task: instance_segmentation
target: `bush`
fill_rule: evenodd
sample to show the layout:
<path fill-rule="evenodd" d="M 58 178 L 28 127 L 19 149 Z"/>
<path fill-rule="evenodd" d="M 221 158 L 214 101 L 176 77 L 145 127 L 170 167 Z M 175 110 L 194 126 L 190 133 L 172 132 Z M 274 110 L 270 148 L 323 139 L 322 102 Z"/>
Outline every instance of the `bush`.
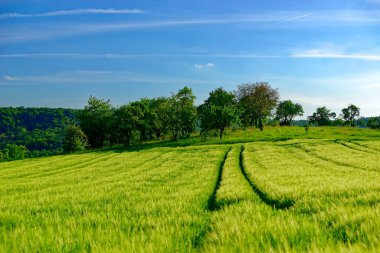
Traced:
<path fill-rule="evenodd" d="M 85 149 L 87 145 L 87 138 L 85 134 L 83 132 L 80 127 L 72 124 L 71 124 L 66 127 L 65 132 L 65 137 L 64 141 L 63 148 L 65 152 L 70 152 L 81 151 Z"/>
<path fill-rule="evenodd" d="M 8 158 L 11 159 L 15 160 L 20 159 L 24 159 L 27 152 L 28 151 L 26 147 L 23 145 L 7 144 L 4 150 L 7 150 L 8 152 Z"/>

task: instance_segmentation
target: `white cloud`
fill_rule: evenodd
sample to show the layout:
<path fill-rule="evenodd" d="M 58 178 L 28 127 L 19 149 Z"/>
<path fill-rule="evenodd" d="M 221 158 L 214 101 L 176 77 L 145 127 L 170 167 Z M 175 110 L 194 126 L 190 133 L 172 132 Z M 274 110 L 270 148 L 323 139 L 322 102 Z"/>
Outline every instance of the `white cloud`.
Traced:
<path fill-rule="evenodd" d="M 15 76 L 7 75 L 3 77 L 2 81 L 0 81 L 0 85 L 15 85 L 22 84 L 20 85 L 63 84 L 121 84 L 146 83 L 159 84 L 163 83 L 176 84 L 182 84 L 186 83 L 195 84 L 209 84 L 210 80 L 191 79 L 181 78 L 177 78 L 162 76 L 155 76 L 123 71 L 82 70 L 75 70 L 73 71 L 59 72 L 46 75 L 30 76 Z"/>
<path fill-rule="evenodd" d="M 59 58 L 82 59 L 116 59 L 127 58 L 150 57 L 192 57 L 215 58 L 250 58 L 254 59 L 259 58 L 280 58 L 284 56 L 266 55 L 259 55 L 248 53 L 235 53 L 225 54 L 227 53 L 219 54 L 204 54 L 206 53 L 198 54 L 189 54 L 185 53 L 173 54 L 159 54 L 161 53 L 153 54 L 123 54 L 115 53 L 99 54 L 77 53 L 20 53 L 16 54 L 0 54 L 0 58 Z"/>
<path fill-rule="evenodd" d="M 23 27 L 19 26 L 1 30 L 0 39 L 0 43 L 8 43 L 24 41 L 45 40 L 96 33 L 127 30 L 145 29 L 152 28 L 164 27 L 183 26 L 212 24 L 216 25 L 223 24 L 248 23 L 257 23 L 257 26 L 252 28 L 258 30 L 259 30 L 275 26 L 279 24 L 297 20 L 308 16 L 308 14 L 303 14 L 291 12 L 280 12 L 282 13 L 256 14 L 247 16 L 241 15 L 226 17 L 200 18 L 194 19 L 161 20 L 142 22 L 101 23 L 95 24 L 64 24 L 64 27 L 59 27 L 60 25 L 51 24 Z"/>
<path fill-rule="evenodd" d="M 7 75 L 6 74 L 3 78 L 4 81 L 15 81 L 20 80 L 18 78 Z"/>
<path fill-rule="evenodd" d="M 358 11 L 334 11 L 302 12 L 290 11 L 259 13 L 253 13 L 249 15 L 239 14 L 229 16 L 188 19 L 177 19 L 159 20 L 140 22 L 101 23 L 95 24 L 91 23 L 71 24 L 52 24 L 38 25 L 32 24 L 25 26 L 20 26 L 14 25 L 3 28 L 0 34 L 0 43 L 7 43 L 36 40 L 45 40 L 96 33 L 137 29 L 145 29 L 163 27 L 202 25 L 208 24 L 211 25 L 249 23 L 255 24 L 247 28 L 254 31 L 276 27 L 279 28 L 284 28 L 285 23 L 292 22 L 292 26 L 288 25 L 285 28 L 297 27 L 301 26 L 306 27 L 317 26 L 315 27 L 328 26 L 333 26 L 345 24 L 366 23 L 380 23 L 380 11 Z M 134 9 L 126 9 L 122 10 L 112 9 L 80 9 L 76 10 L 70 10 L 50 12 L 38 14 L 9 13 L 5 14 L 0 14 L 0 18 L 21 17 L 54 16 L 92 14 L 98 14 L 102 13 L 115 14 L 144 13 L 142 10 Z"/>
<path fill-rule="evenodd" d="M 380 61 L 380 55 L 359 54 L 345 54 L 317 53 L 306 53 L 302 54 L 295 54 L 290 56 L 293 58 L 318 58 L 337 59 L 355 59 L 359 60 L 376 61 Z"/>
<path fill-rule="evenodd" d="M 298 49 L 292 54 L 288 57 L 295 58 L 314 58 L 319 59 L 317 58 L 324 59 L 352 59 L 357 60 L 376 61 L 380 61 L 380 54 L 372 53 L 353 53 L 351 52 L 347 53 L 348 49 L 343 46 L 338 47 L 332 44 L 327 44 L 319 48 L 307 49 L 308 50 L 302 49 Z"/>
<path fill-rule="evenodd" d="M 144 11 L 137 9 L 75 9 L 73 10 L 65 10 L 57 11 L 42 13 L 34 14 L 12 13 L 6 13 L 0 14 L 0 18 L 13 18 L 32 17 L 38 17 L 59 16 L 77 15 L 90 14 L 139 14 L 144 13 Z"/>
<path fill-rule="evenodd" d="M 214 67 L 216 65 L 213 63 L 207 63 L 205 64 L 195 64 L 194 67 L 195 68 L 197 69 L 210 68 Z"/>

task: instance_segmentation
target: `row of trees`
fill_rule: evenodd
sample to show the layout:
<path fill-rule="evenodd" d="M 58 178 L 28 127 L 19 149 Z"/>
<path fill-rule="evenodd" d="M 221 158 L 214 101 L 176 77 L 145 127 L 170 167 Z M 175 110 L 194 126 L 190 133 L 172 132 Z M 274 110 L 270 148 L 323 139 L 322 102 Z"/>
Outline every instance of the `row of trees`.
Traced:
<path fill-rule="evenodd" d="M 79 127 L 73 126 L 67 128 L 66 138 L 64 146 L 67 151 L 83 149 L 86 144 L 93 148 L 97 148 L 107 145 L 120 144 L 129 145 L 135 142 L 141 142 L 152 139 L 159 139 L 170 134 L 174 140 L 188 136 L 198 127 L 202 135 L 207 135 L 211 132 L 217 131 L 221 139 L 227 127 L 255 126 L 263 130 L 265 119 L 269 117 L 277 106 L 277 116 L 283 125 L 289 125 L 294 117 L 303 113 L 302 106 L 289 101 L 283 101 L 279 103 L 279 91 L 272 88 L 267 82 L 259 82 L 239 85 L 236 91 L 232 92 L 227 91 L 220 87 L 211 92 L 206 100 L 199 107 L 195 106 L 195 98 L 192 89 L 185 87 L 168 97 L 162 97 L 150 99 L 146 98 L 131 102 L 116 108 L 111 105 L 110 101 L 101 99 L 91 96 L 85 108 L 78 113 Z"/>
<path fill-rule="evenodd" d="M 79 126 L 74 125 L 67 128 L 64 146 L 65 150 L 70 151 L 84 149 L 87 144 L 94 149 L 107 145 L 122 144 L 127 145 L 152 139 L 159 139 L 170 134 L 173 140 L 190 135 L 198 127 L 202 136 L 206 136 L 211 132 L 217 132 L 221 140 L 226 129 L 230 127 L 238 128 L 256 126 L 262 131 L 266 120 L 271 117 L 282 126 L 290 126 L 295 117 L 304 115 L 304 111 L 301 105 L 290 100 L 279 101 L 279 90 L 272 88 L 267 82 L 257 82 L 238 85 L 236 90 L 232 92 L 227 91 L 220 87 L 209 93 L 209 97 L 199 106 L 195 107 L 195 98 L 192 89 L 185 87 L 168 97 L 162 97 L 150 99 L 144 98 L 115 108 L 111 105 L 110 100 L 104 100 L 91 96 L 85 108 L 78 112 Z M 355 126 L 356 121 L 360 115 L 360 108 L 354 105 L 350 105 L 342 110 L 341 118 L 336 119 L 336 114 L 325 107 L 317 108 L 316 112 L 307 118 L 310 124 L 324 126 L 334 124 Z"/>
<path fill-rule="evenodd" d="M 109 145 L 120 143 L 127 145 L 137 141 L 141 142 L 155 138 L 158 139 L 170 133 L 175 141 L 181 136 L 187 136 L 194 131 L 197 112 L 195 105 L 195 96 L 190 88 L 185 87 L 169 97 L 162 97 L 150 99 L 144 98 L 121 106 L 116 108 L 112 107 L 109 100 L 99 99 L 91 96 L 85 108 L 78 113 L 79 125 L 87 137 L 88 143 L 92 148 L 98 148 L 108 144 Z M 74 140 L 73 135 L 82 136 L 78 131 L 71 131 L 75 128 L 69 128 L 71 132 L 67 132 L 66 145 L 66 150 L 69 146 L 70 140 Z"/>
<path fill-rule="evenodd" d="M 356 126 L 356 123 L 360 116 L 360 108 L 352 104 L 350 104 L 347 108 L 343 108 L 341 113 L 340 118 L 336 118 L 337 116 L 335 112 L 331 112 L 330 110 L 325 107 L 321 107 L 317 108 L 316 112 L 312 115 L 308 117 L 308 121 L 312 124 L 315 124 L 320 126 L 337 125 L 344 126 L 342 125 L 352 126 L 352 127 Z"/>

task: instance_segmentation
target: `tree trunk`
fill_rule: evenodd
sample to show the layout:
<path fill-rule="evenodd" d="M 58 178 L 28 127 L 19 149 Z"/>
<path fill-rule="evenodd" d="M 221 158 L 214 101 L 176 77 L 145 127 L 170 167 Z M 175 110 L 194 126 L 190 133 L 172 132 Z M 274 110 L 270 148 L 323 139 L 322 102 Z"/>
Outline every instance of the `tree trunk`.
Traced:
<path fill-rule="evenodd" d="M 224 128 L 221 128 L 220 131 L 219 135 L 220 139 L 221 140 L 223 136 Z"/>
<path fill-rule="evenodd" d="M 260 131 L 263 131 L 263 127 L 262 118 L 259 118 L 259 127 Z"/>

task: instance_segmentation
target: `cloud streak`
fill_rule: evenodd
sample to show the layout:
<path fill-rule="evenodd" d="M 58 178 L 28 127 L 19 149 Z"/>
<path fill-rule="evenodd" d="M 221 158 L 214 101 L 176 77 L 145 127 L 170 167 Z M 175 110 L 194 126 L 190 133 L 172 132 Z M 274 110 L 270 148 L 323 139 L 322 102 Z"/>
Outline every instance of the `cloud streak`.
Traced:
<path fill-rule="evenodd" d="M 309 54 L 305 53 L 307 54 L 295 54 L 290 57 L 293 58 L 306 58 L 325 59 L 351 59 L 356 60 L 375 61 L 380 61 L 380 55 L 360 54 L 341 54 L 321 53 L 313 53 Z"/>
<path fill-rule="evenodd" d="M 320 59 L 344 59 L 353 60 L 376 61 L 380 61 L 380 54 L 361 54 L 355 53 L 351 54 L 347 53 L 329 52 L 321 52 L 318 50 L 305 50 L 307 51 L 286 55 L 263 55 L 248 53 L 227 53 L 219 54 L 221 53 L 211 54 L 183 54 L 179 53 L 169 54 L 120 54 L 116 53 L 98 54 L 74 53 L 30 53 L 8 54 L 0 54 L 0 58 L 41 59 L 106 59 L 113 60 L 135 58 L 174 58 L 178 57 L 185 58 L 215 58 L 213 59 L 222 58 L 263 59 L 279 58 Z M 213 67 L 215 63 L 208 63 L 206 64 L 195 64 L 194 67 L 199 69 L 202 68 Z"/>
<path fill-rule="evenodd" d="M 141 22 L 98 23 L 65 24 L 64 27 L 55 24 L 35 25 L 31 25 L 26 27 L 22 26 L 9 27 L 1 32 L 0 37 L 0 43 L 8 43 L 28 41 L 45 40 L 76 36 L 98 33 L 131 30 L 182 26 L 203 25 L 216 25 L 227 24 L 250 23 L 257 23 L 256 30 L 260 30 L 275 26 L 280 24 L 298 20 L 309 16 L 309 14 L 296 15 L 293 13 L 277 13 L 279 14 L 257 15 L 244 16 L 244 15 L 225 17 L 204 18 L 192 19 L 160 20 Z"/>
<path fill-rule="evenodd" d="M 16 54 L 0 54 L 0 58 L 46 58 L 79 59 L 117 59 L 130 58 L 161 57 L 190 57 L 213 58 L 268 58 L 280 58 L 284 56 L 276 55 L 264 55 L 248 53 L 245 54 L 241 53 L 232 53 L 228 54 L 224 53 L 222 54 L 218 53 L 212 54 L 187 54 L 177 53 L 169 54 L 165 53 L 147 54 L 121 54 L 117 53 L 97 54 L 75 53 L 18 53 Z"/>
<path fill-rule="evenodd" d="M 46 75 L 32 76 L 23 76 L 5 75 L 0 80 L 0 85 L 26 85 L 57 84 L 131 84 L 140 83 L 163 84 L 181 84 L 185 83 L 196 84 L 209 84 L 210 80 L 189 79 L 177 78 L 162 76 L 153 76 L 123 71 L 109 71 L 87 70 L 75 70 L 73 71 L 60 72 Z"/>
<path fill-rule="evenodd" d="M 76 9 L 72 10 L 65 10 L 57 11 L 42 13 L 35 14 L 13 13 L 6 13 L 0 14 L 0 18 L 26 18 L 41 17 L 62 16 L 78 15 L 95 14 L 140 14 L 144 13 L 144 11 L 137 9 Z"/>

